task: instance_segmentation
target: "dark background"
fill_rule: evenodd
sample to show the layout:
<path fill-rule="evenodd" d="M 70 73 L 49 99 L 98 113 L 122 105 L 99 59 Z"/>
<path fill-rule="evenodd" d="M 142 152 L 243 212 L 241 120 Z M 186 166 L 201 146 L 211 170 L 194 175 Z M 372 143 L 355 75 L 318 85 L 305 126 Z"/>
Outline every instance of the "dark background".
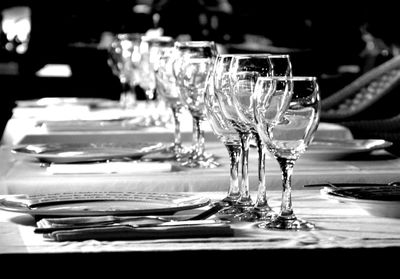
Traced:
<path fill-rule="evenodd" d="M 400 41 L 399 35 L 393 32 L 395 26 L 399 26 L 396 9 L 384 1 L 373 5 L 362 3 L 353 6 L 345 2 L 329 1 L 289 3 L 278 1 L 246 0 L 189 0 L 117 1 L 106 0 L 62 1 L 19 1 L 3 0 L 0 4 L 0 11 L 13 6 L 30 6 L 32 27 L 27 51 L 22 54 L 4 49 L 4 37 L 0 36 L 0 62 L 3 66 L 0 72 L 0 91 L 2 98 L 0 112 L 0 129 L 2 130 L 11 113 L 15 100 L 32 99 L 43 97 L 103 97 L 118 100 L 121 87 L 118 80 L 112 73 L 107 64 L 107 49 L 97 47 L 105 31 L 111 34 L 126 32 L 145 32 L 151 28 L 160 27 L 164 29 L 164 34 L 177 38 L 184 34 L 190 35 L 192 40 L 213 40 L 220 44 L 226 52 L 281 52 L 290 53 L 293 64 L 294 75 L 316 75 L 319 79 L 323 98 L 335 92 L 370 69 L 394 56 Z M 46 64 L 69 64 L 73 73 L 70 78 L 56 78 L 38 77 L 34 74 Z M 8 65 L 17 65 L 16 71 L 9 71 Z M 149 9 L 135 10 L 138 5 Z"/>

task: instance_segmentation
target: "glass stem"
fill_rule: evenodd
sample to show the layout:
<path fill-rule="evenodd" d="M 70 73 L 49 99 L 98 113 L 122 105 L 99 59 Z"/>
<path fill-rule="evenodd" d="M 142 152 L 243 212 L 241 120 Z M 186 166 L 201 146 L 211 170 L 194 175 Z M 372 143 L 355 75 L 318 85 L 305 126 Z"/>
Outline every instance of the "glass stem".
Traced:
<path fill-rule="evenodd" d="M 249 190 L 248 164 L 249 145 L 251 136 L 251 133 L 247 132 L 243 133 L 241 131 L 240 136 L 242 147 L 242 179 L 240 187 L 241 187 L 240 192 L 240 197 L 238 201 L 238 204 L 242 206 L 251 206 L 252 203 Z"/>
<path fill-rule="evenodd" d="M 181 109 L 181 108 L 176 106 L 172 106 L 171 108 L 173 116 L 174 124 L 174 149 L 177 154 L 178 154 L 182 147 L 181 134 L 180 123 L 179 116 Z"/>
<path fill-rule="evenodd" d="M 280 215 L 281 218 L 290 219 L 294 219 L 296 218 L 293 211 L 292 207 L 291 190 L 291 179 L 295 162 L 296 161 L 284 158 L 277 158 L 278 162 L 282 171 L 282 187 L 283 185 L 282 194 L 282 199 Z"/>
<path fill-rule="evenodd" d="M 230 162 L 230 185 L 227 196 L 224 200 L 225 201 L 229 203 L 231 203 L 235 201 L 237 201 L 240 196 L 239 181 L 238 174 L 239 168 L 239 164 L 241 152 L 241 145 L 239 144 L 235 144 L 225 143 L 225 145 L 228 151 Z"/>
<path fill-rule="evenodd" d="M 120 95 L 120 101 L 119 99 L 120 104 L 123 108 L 127 108 L 127 95 L 129 91 L 129 86 L 128 82 L 127 82 L 123 79 L 121 79 L 121 85 L 122 91 Z"/>
<path fill-rule="evenodd" d="M 193 116 L 193 138 L 195 149 L 196 156 L 203 156 L 205 148 L 205 144 L 204 133 L 201 128 L 201 120 L 199 117 L 195 116 Z"/>
<path fill-rule="evenodd" d="M 155 99 L 155 91 L 152 89 L 147 89 L 145 93 L 146 95 L 146 101 L 149 103 Z"/>
<path fill-rule="evenodd" d="M 257 146 L 258 158 L 258 179 L 259 181 L 257 199 L 255 205 L 255 209 L 262 211 L 270 211 L 271 209 L 269 205 L 268 204 L 267 196 L 266 179 L 265 162 L 265 158 L 267 150 L 264 146 L 260 137 L 258 133 L 253 131 L 253 135 L 256 141 Z"/>

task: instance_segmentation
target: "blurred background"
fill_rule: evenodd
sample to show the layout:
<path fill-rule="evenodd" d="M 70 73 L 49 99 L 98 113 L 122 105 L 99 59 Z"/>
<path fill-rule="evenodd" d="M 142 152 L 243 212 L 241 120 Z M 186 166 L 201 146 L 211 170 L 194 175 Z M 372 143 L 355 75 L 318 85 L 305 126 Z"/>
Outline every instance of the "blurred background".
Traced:
<path fill-rule="evenodd" d="M 218 43 L 220 52 L 231 53 L 265 52 L 274 53 L 290 53 L 295 75 L 314 75 L 319 78 L 322 98 L 329 96 L 369 70 L 399 54 L 400 35 L 394 31 L 399 21 L 395 8 L 381 1 L 373 5 L 347 5 L 332 1 L 319 4 L 302 1 L 290 4 L 279 1 L 255 0 L 120 0 L 42 1 L 2 0 L 0 4 L 0 87 L 2 99 L 1 104 L 0 127 L 3 130 L 16 100 L 33 99 L 43 97 L 99 97 L 118 99 L 122 88 L 118 79 L 107 64 L 108 46 L 116 33 L 136 33 L 156 32 L 182 40 L 212 40 Z M 46 71 L 49 64 L 54 66 L 51 71 Z"/>

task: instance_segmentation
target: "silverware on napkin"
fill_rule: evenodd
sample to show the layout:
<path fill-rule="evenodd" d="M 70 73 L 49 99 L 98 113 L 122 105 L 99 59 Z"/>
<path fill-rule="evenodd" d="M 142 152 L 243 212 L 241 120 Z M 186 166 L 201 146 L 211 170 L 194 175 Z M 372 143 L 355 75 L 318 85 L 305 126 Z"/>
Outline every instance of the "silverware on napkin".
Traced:
<path fill-rule="evenodd" d="M 173 226 L 215 224 L 216 220 L 205 220 L 227 206 L 227 203 L 220 201 L 222 202 L 215 202 L 206 210 L 200 213 L 190 217 L 182 216 L 116 216 L 112 215 L 100 216 L 85 216 L 75 217 L 53 218 L 43 218 L 37 222 L 37 228 L 33 231 L 36 233 L 49 233 L 61 230 L 69 230 L 89 228 L 95 228 L 118 225 L 132 227 L 132 228 L 158 226 Z"/>
<path fill-rule="evenodd" d="M 319 187 L 325 187 L 337 189 L 335 188 L 350 188 L 375 187 L 394 186 L 394 187 L 399 186 L 400 186 L 400 182 L 380 183 L 356 183 L 350 182 L 348 183 L 327 183 L 311 184 L 307 184 L 302 187 L 304 187 L 308 188 Z"/>
<path fill-rule="evenodd" d="M 214 237 L 230 237 L 234 235 L 233 229 L 227 223 L 219 223 L 215 223 L 196 225 L 162 226 L 142 227 L 132 227 L 123 225 L 98 227 L 79 229 L 54 231 L 48 234 L 44 234 L 44 237 L 58 241 L 80 241 L 92 239 L 97 240 L 130 240 L 153 239 L 185 238 Z"/>

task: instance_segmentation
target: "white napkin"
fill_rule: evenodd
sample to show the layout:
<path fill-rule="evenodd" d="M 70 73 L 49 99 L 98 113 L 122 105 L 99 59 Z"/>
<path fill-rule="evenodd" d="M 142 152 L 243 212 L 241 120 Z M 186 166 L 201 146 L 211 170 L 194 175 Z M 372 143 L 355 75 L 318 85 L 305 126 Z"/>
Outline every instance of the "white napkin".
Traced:
<path fill-rule="evenodd" d="M 46 169 L 48 173 L 53 174 L 99 174 L 122 173 L 146 173 L 167 172 L 172 171 L 172 164 L 163 162 L 98 162 L 100 163 L 64 164 L 52 164 Z"/>
<path fill-rule="evenodd" d="M 43 126 L 48 132 L 69 131 L 109 131 L 125 129 L 129 130 L 133 130 L 142 129 L 145 125 L 145 120 L 143 116 L 138 116 L 127 119 L 105 120 L 82 120 L 48 121 L 44 121 Z"/>
<path fill-rule="evenodd" d="M 45 108 L 39 107 L 17 107 L 13 108 L 13 118 L 20 118 L 24 119 L 29 118 L 34 119 L 38 121 L 42 121 L 51 119 L 56 120 L 68 120 L 72 117 L 83 115 L 87 115 L 90 111 L 89 106 L 75 105 L 65 105 L 61 106 L 50 106 Z"/>

